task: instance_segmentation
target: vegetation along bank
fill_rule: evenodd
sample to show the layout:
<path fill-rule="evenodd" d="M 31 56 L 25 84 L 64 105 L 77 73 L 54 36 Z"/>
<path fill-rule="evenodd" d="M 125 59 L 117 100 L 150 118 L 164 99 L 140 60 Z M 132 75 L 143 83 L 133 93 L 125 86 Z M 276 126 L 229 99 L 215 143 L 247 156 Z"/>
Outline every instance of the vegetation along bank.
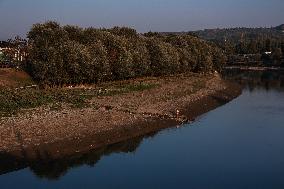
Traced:
<path fill-rule="evenodd" d="M 24 52 L 24 58 L 13 60 L 17 66 L 17 70 L 9 68 L 0 69 L 6 76 L 1 78 L 0 85 L 0 131 L 0 151 L 7 155 L 29 158 L 55 158 L 117 142 L 136 136 L 149 133 L 165 127 L 174 126 L 190 121 L 202 114 L 236 97 L 240 92 L 240 87 L 222 80 L 217 73 L 224 65 L 226 58 L 221 49 L 212 43 L 203 40 L 190 34 L 180 35 L 162 35 L 150 32 L 142 35 L 132 29 L 115 27 L 111 29 L 80 28 L 75 26 L 61 26 L 54 22 L 34 25 L 28 35 L 28 42 L 17 41 L 19 52 Z M 92 136 L 91 143 L 85 144 L 84 139 Z M 68 143 L 69 148 L 61 146 Z"/>

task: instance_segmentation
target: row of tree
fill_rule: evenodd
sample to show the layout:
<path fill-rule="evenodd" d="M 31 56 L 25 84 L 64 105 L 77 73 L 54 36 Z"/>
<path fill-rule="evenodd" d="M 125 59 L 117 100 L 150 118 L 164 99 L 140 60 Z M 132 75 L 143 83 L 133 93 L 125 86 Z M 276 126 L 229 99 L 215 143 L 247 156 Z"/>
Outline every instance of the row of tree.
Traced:
<path fill-rule="evenodd" d="M 220 49 L 212 43 L 207 42 L 191 35 L 161 35 L 156 33 L 138 34 L 134 29 L 116 27 L 111 29 L 81 28 L 74 26 L 61 26 L 55 22 L 48 22 L 43 24 L 35 24 L 28 34 L 28 46 L 27 69 L 35 80 L 43 84 L 50 85 L 78 84 L 87 83 L 96 83 L 104 81 L 119 80 L 145 76 L 162 76 L 172 74 L 191 72 L 209 72 L 220 69 L 225 62 L 226 58 Z"/>

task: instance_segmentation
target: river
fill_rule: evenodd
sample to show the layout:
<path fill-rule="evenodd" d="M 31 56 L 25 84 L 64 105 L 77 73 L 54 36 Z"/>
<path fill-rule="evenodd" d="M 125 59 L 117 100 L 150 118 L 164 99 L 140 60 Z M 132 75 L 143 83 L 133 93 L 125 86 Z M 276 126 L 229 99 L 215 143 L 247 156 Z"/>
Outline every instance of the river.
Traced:
<path fill-rule="evenodd" d="M 184 125 L 180 127 L 168 129 L 155 133 L 96 150 L 89 153 L 56 162 L 38 163 L 23 166 L 19 165 L 16 170 L 5 169 L 5 165 L 0 165 L 2 174 L 0 178 L 1 188 L 50 188 L 54 189 L 93 188 L 154 189 L 160 188 L 199 189 L 264 189 L 271 188 L 276 189 L 284 188 L 284 74 L 277 72 L 241 72 L 237 70 L 232 70 L 226 73 L 226 78 L 233 79 L 244 86 L 242 95 L 227 104 L 199 117 L 194 123 Z"/>

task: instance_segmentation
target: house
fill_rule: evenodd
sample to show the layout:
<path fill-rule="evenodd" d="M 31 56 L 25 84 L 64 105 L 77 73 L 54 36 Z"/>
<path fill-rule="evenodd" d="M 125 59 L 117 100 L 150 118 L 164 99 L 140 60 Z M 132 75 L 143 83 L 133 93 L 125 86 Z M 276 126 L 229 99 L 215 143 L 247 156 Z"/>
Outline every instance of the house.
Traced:
<path fill-rule="evenodd" d="M 4 58 L 4 55 L 2 51 L 2 48 L 0 46 L 0 60 L 1 62 Z"/>
<path fill-rule="evenodd" d="M 5 48 L 0 47 L 0 59 L 1 61 L 4 56 Z"/>
<path fill-rule="evenodd" d="M 25 58 L 26 54 L 25 52 L 20 52 L 20 50 L 16 48 L 8 47 L 0 47 L 0 55 L 2 58 L 4 54 L 8 54 L 14 61 L 18 61 L 22 62 Z"/>
<path fill-rule="evenodd" d="M 16 43 L 5 41 L 0 41 L 0 54 L 5 54 L 7 58 L 11 61 L 16 61 L 20 62 L 24 61 L 27 54 L 24 48 L 22 48 L 26 46 L 26 44 L 25 43 L 20 41 L 21 42 Z"/>

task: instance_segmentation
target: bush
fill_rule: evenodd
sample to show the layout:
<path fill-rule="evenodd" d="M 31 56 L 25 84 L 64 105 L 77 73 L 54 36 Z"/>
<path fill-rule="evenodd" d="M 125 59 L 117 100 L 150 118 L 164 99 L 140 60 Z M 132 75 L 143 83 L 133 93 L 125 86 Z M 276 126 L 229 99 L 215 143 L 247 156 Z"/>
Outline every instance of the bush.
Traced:
<path fill-rule="evenodd" d="M 149 51 L 151 64 L 150 66 L 151 70 L 151 74 L 155 76 L 160 76 L 177 73 L 179 69 L 179 59 L 178 52 L 173 46 L 158 39 L 153 38 L 149 38 L 151 39 L 148 39 L 147 47 Z"/>

